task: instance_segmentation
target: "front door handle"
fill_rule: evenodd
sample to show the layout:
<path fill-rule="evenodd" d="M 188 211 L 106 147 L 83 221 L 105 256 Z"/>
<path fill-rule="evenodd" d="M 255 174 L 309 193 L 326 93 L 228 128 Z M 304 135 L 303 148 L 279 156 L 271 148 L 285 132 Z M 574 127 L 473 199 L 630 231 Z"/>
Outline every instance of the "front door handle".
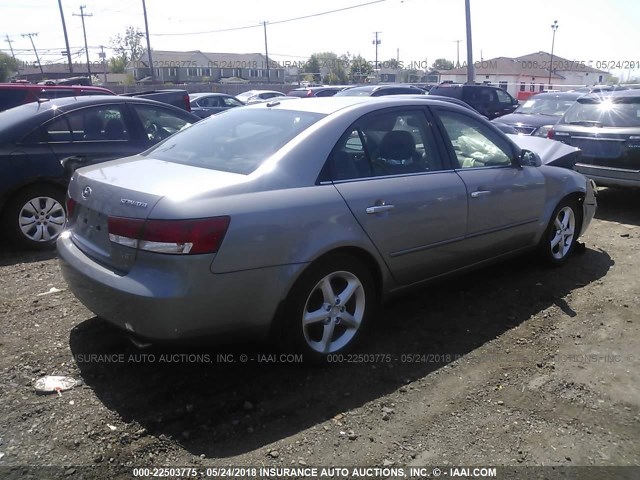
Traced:
<path fill-rule="evenodd" d="M 471 194 L 472 199 L 473 198 L 478 198 L 484 196 L 490 195 L 491 193 L 491 191 L 484 190 L 481 190 L 473 192 Z"/>
<path fill-rule="evenodd" d="M 385 212 L 390 210 L 396 207 L 392 204 L 384 204 L 382 205 L 378 205 L 370 206 L 366 208 L 366 213 L 368 214 L 372 214 Z"/>

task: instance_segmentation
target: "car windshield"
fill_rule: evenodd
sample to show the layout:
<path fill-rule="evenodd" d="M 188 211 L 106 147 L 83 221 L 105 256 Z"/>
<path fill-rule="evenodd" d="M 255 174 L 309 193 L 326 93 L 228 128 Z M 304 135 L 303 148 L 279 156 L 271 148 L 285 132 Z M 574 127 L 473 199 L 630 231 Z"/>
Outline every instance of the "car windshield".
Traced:
<path fill-rule="evenodd" d="M 532 98 L 528 100 L 513 113 L 530 114 L 537 114 L 544 115 L 561 116 L 575 103 L 575 99 L 564 99 L 549 97 L 551 98 Z"/>
<path fill-rule="evenodd" d="M 241 174 L 249 174 L 259 167 L 262 163 L 300 133 L 322 118 L 323 114 L 287 110 L 269 109 L 231 109 L 188 128 L 143 154 L 157 159 L 205 168 Z"/>
<path fill-rule="evenodd" d="M 640 97 L 623 98 L 585 99 L 581 99 L 567 111 L 560 123 L 590 126 L 607 127 L 640 127 Z"/>

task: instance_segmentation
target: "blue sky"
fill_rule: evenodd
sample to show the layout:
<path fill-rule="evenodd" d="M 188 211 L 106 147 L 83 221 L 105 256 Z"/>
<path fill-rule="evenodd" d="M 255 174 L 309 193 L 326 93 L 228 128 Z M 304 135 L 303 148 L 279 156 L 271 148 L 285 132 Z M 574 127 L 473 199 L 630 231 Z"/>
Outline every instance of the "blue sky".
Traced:
<path fill-rule="evenodd" d="M 568 59 L 587 62 L 636 62 L 636 75 L 640 74 L 640 0 L 546 0 L 524 1 L 471 0 L 474 59 L 522 55 L 542 50 L 551 51 L 552 33 L 551 24 L 557 19 L 559 26 L 556 34 L 555 53 Z M 404 63 L 427 60 L 429 64 L 441 56 L 456 61 L 456 41 L 460 40 L 460 60 L 466 59 L 464 0 L 386 0 L 349 10 L 286 23 L 267 25 L 269 52 L 276 60 L 304 61 L 311 53 L 319 51 L 360 54 L 370 61 L 375 58 L 374 31 L 380 31 L 379 60 L 399 57 Z M 260 21 L 274 22 L 364 3 L 373 0 L 325 0 L 318 2 L 283 0 L 236 0 L 232 2 L 216 2 L 209 0 L 147 0 L 147 6 L 152 48 L 160 50 L 195 50 L 236 53 L 264 52 L 264 34 Z M 57 0 L 0 0 L 0 46 L 4 52 L 10 51 L 4 35 L 9 35 L 17 56 L 25 60 L 34 61 L 29 39 L 21 37 L 23 33 L 38 32 L 35 42 L 43 61 L 60 61 L 64 42 Z M 130 25 L 143 29 L 142 0 L 87 0 L 83 2 L 62 0 L 72 51 L 78 53 L 74 61 L 84 61 L 81 20 L 76 15 L 82 3 L 93 16 L 85 19 L 91 59 L 98 62 L 99 45 L 109 46 L 112 37 Z M 250 26 L 243 30 L 195 35 L 190 33 Z M 615 74 L 634 75 L 633 71 L 613 69 Z"/>

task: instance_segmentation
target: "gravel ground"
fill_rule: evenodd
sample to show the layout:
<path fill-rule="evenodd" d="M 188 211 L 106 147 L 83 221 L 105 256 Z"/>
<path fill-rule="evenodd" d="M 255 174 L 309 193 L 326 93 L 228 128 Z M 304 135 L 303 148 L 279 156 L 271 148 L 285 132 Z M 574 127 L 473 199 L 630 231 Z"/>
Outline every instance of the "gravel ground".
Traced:
<path fill-rule="evenodd" d="M 598 214 L 584 239 L 586 250 L 560 269 L 547 269 L 528 256 L 420 290 L 382 307 L 376 322 L 356 354 L 326 368 L 282 360 L 265 346 L 252 345 L 135 349 L 119 331 L 92 315 L 65 289 L 54 253 L 24 253 L 0 245 L 0 473 L 19 471 L 6 467 L 60 465 L 69 478 L 81 466 L 98 466 L 112 478 L 131 478 L 133 466 L 407 466 L 411 465 L 608 466 L 640 466 L 640 218 L 640 192 L 603 189 L 600 193 Z M 49 374 L 71 375 L 83 383 L 59 395 L 36 395 L 33 382 Z"/>

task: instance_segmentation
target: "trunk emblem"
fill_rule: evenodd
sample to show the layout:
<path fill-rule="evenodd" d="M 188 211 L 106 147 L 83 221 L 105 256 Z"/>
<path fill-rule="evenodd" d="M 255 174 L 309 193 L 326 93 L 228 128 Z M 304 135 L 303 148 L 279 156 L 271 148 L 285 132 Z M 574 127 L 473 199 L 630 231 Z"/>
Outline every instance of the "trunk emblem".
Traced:
<path fill-rule="evenodd" d="M 86 200 L 87 199 L 91 196 L 92 191 L 91 187 L 87 186 L 86 185 L 82 191 L 82 198 Z"/>
<path fill-rule="evenodd" d="M 148 204 L 149 203 L 122 198 L 120 200 L 121 204 L 126 205 L 144 208 L 147 208 Z"/>

